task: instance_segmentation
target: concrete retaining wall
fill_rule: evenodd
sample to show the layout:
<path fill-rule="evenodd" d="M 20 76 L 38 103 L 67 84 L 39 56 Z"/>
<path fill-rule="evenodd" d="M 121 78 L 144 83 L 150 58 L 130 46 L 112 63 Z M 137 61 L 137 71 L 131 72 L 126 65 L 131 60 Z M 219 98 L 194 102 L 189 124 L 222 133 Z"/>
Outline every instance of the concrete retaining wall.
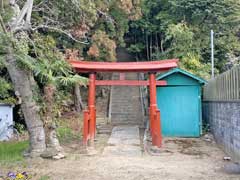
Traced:
<path fill-rule="evenodd" d="M 207 101 L 203 102 L 203 121 L 207 121 L 210 125 L 211 130 L 215 138 L 217 143 L 221 146 L 222 146 L 226 153 L 227 153 L 234 159 L 238 161 L 240 161 L 240 101 Z"/>

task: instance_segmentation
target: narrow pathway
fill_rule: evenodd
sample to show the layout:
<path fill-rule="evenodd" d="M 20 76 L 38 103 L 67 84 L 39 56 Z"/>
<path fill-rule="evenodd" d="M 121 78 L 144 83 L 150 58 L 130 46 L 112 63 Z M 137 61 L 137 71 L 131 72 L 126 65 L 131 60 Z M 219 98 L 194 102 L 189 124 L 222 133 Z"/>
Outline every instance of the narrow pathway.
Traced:
<path fill-rule="evenodd" d="M 140 145 L 140 141 L 139 130 L 138 126 L 117 126 L 113 128 L 111 135 L 108 141 L 108 146 L 106 146 L 103 152 L 103 155 L 108 156 L 131 156 L 129 157 L 135 156 L 133 157 L 142 155 L 142 153 Z"/>
<path fill-rule="evenodd" d="M 103 155 L 106 156 L 124 156 L 129 157 L 141 156 L 142 154 L 140 143 L 140 139 L 139 128 L 143 123 L 142 111 L 141 106 L 139 87 L 135 86 L 113 86 L 112 89 L 111 117 L 111 124 L 116 127 L 112 128 L 112 132 L 107 144 L 108 145 L 104 148 Z M 135 60 L 124 48 L 120 48 L 117 52 L 117 58 L 119 62 L 127 62 Z M 130 80 L 138 80 L 138 73 L 125 73 L 125 79 Z M 114 73 L 112 79 L 119 79 L 119 73 Z"/>

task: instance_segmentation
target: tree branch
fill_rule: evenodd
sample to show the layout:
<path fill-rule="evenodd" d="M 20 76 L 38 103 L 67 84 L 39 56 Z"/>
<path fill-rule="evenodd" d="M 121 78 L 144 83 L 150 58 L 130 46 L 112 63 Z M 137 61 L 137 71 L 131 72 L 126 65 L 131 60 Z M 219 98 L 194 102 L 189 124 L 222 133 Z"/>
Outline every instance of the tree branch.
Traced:
<path fill-rule="evenodd" d="M 31 24 L 30 20 L 31 20 L 32 9 L 33 5 L 33 0 L 27 0 L 24 5 L 19 14 L 16 18 L 12 23 L 12 25 L 11 29 L 13 32 L 17 30 L 18 29 L 24 28 L 25 29 L 30 28 Z M 11 4 L 12 6 L 16 6 L 16 2 L 14 1 L 12 1 Z M 26 15 L 26 21 L 24 24 L 24 18 Z"/>
<path fill-rule="evenodd" d="M 21 11 L 20 12 L 20 13 L 13 23 L 12 23 L 14 27 L 13 29 L 18 26 L 19 26 L 20 22 L 22 22 L 24 17 L 25 17 L 26 13 L 27 13 L 28 5 L 28 0 L 24 5 Z"/>
<path fill-rule="evenodd" d="M 101 10 L 96 8 L 97 12 L 105 17 L 107 21 L 108 20 L 110 23 L 114 24 L 115 22 L 113 18 L 106 13 L 102 11 Z"/>
<path fill-rule="evenodd" d="M 31 27 L 31 19 L 33 4 L 33 0 L 29 0 L 29 3 L 26 17 L 26 25 L 29 27 Z"/>
<path fill-rule="evenodd" d="M 72 34 L 56 27 L 52 27 L 45 25 L 41 25 L 39 26 L 38 26 L 34 28 L 31 29 L 34 31 L 35 31 L 39 29 L 47 29 L 57 32 L 61 33 L 65 35 L 74 41 L 78 43 L 85 44 L 89 44 L 89 42 L 85 41 L 80 41 L 72 36 Z"/>
<path fill-rule="evenodd" d="M 7 30 L 3 21 L 3 19 L 0 13 L 0 24 L 4 33 L 7 34 Z"/>

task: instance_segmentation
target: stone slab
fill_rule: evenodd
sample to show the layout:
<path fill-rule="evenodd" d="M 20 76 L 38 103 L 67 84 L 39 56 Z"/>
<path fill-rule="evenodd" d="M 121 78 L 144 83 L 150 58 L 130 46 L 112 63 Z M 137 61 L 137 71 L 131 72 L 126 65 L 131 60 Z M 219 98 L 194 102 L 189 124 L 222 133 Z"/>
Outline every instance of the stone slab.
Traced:
<path fill-rule="evenodd" d="M 111 145 L 139 145 L 140 147 L 140 143 L 139 130 L 138 126 L 117 126 L 113 128 L 112 131 L 111 135 L 108 141 L 108 144 Z"/>
<path fill-rule="evenodd" d="M 142 155 L 142 151 L 140 145 L 140 139 L 139 130 L 138 126 L 117 126 L 112 129 L 112 132 L 107 144 L 108 146 L 104 148 L 103 155 L 108 156 L 126 156 L 128 157 L 140 156 Z"/>

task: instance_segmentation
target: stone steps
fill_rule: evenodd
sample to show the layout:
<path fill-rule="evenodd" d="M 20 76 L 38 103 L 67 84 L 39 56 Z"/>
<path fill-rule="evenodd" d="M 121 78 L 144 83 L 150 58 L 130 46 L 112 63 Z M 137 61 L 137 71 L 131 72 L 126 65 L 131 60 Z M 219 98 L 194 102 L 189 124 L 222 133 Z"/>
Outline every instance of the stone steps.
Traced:
<path fill-rule="evenodd" d="M 113 125 L 125 125 L 129 124 L 141 126 L 143 121 L 142 120 L 142 113 L 139 88 L 138 86 L 114 86 L 112 89 L 112 93 L 111 114 L 111 121 Z M 138 74 L 136 73 L 128 73 L 125 75 L 125 79 L 131 80 L 137 80 L 138 78 Z M 113 75 L 113 79 L 119 79 L 119 73 L 114 73 Z"/>

